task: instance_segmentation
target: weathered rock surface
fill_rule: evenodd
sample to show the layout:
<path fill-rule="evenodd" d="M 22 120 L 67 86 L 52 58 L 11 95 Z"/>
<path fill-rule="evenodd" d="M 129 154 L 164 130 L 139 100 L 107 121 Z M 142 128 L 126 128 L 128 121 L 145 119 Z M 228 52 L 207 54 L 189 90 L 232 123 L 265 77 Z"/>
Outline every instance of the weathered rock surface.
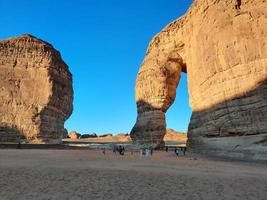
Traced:
<path fill-rule="evenodd" d="M 82 135 L 80 134 L 75 131 L 71 131 L 68 135 L 70 139 L 80 139 L 78 138 Z"/>
<path fill-rule="evenodd" d="M 267 25 L 267 1 L 263 0 L 258 1 L 250 0 L 196 0 L 186 14 L 166 27 L 157 35 L 151 41 L 144 61 L 139 71 L 136 83 L 136 98 L 138 110 L 137 121 L 131 133 L 132 138 L 142 144 L 145 138 L 148 143 L 160 144 L 166 130 L 165 113 L 175 99 L 175 91 L 178 84 L 181 71 L 187 72 L 191 108 L 193 112 L 188 132 L 190 146 L 197 152 L 209 153 L 215 155 L 219 155 L 249 159 L 266 159 L 267 148 L 266 144 L 267 138 Z"/>
<path fill-rule="evenodd" d="M 106 134 L 98 136 L 95 134 L 84 134 L 82 135 L 75 131 L 71 131 L 68 135 L 68 137 L 64 139 L 63 138 L 63 142 L 86 142 L 107 143 L 111 142 L 115 143 L 126 142 L 132 142 L 132 140 L 129 134 L 122 133 L 116 134 L 114 136 L 111 134 Z M 182 132 L 178 132 L 172 129 L 167 129 L 163 141 L 169 144 L 175 144 L 186 145 L 187 141 L 187 134 Z"/>
<path fill-rule="evenodd" d="M 21 36 L 5 40 L 0 41 L 0 122 L 0 142 L 17 142 L 22 139 L 30 143 L 59 143 L 66 132 L 64 128 L 64 122 L 70 115 L 73 109 L 72 105 L 73 99 L 72 76 L 68 69 L 68 67 L 61 58 L 60 53 L 49 44 L 30 35 L 25 34 Z"/>
<path fill-rule="evenodd" d="M 175 142 L 176 144 L 178 143 L 186 145 L 187 143 L 187 133 L 179 132 L 178 132 L 172 129 L 166 129 L 166 133 L 164 137 L 164 141 L 167 142 Z"/>

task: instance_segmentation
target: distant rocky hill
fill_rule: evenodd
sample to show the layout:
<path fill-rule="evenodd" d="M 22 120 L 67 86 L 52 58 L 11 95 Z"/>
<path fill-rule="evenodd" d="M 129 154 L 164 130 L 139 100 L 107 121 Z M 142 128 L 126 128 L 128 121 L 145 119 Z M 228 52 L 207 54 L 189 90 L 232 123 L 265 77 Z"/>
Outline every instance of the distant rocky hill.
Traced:
<path fill-rule="evenodd" d="M 95 137 L 91 137 L 83 138 L 82 135 L 75 131 L 71 131 L 68 135 L 69 137 L 63 140 L 66 141 L 81 141 L 100 142 L 131 142 L 132 140 L 129 134 L 125 134 L 123 133 L 114 135 L 114 136 L 107 134 L 107 136 L 103 136 L 103 135 Z M 164 141 L 167 142 L 174 142 L 179 143 L 186 144 L 187 140 L 187 134 L 185 133 L 175 131 L 172 129 L 167 129 L 166 136 L 165 134 Z"/>
<path fill-rule="evenodd" d="M 164 141 L 166 142 L 170 141 L 175 142 L 180 142 L 186 144 L 187 142 L 187 133 L 179 132 L 175 131 L 172 129 L 168 129 L 167 128 L 166 133 L 164 137 Z"/>

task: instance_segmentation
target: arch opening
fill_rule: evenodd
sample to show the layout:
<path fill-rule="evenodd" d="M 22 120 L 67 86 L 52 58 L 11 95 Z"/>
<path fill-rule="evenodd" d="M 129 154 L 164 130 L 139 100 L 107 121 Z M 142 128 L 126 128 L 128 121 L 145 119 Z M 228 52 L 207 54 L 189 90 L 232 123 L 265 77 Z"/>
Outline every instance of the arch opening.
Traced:
<path fill-rule="evenodd" d="M 179 83 L 179 84 L 176 89 L 176 97 L 173 103 L 170 107 L 166 113 L 166 126 L 167 130 L 171 130 L 172 133 L 178 132 L 179 133 L 187 133 L 189 125 L 192 112 L 191 108 L 189 104 L 189 97 L 188 86 L 187 73 L 181 73 L 181 77 Z M 171 139 L 167 134 L 164 138 L 165 141 Z"/>

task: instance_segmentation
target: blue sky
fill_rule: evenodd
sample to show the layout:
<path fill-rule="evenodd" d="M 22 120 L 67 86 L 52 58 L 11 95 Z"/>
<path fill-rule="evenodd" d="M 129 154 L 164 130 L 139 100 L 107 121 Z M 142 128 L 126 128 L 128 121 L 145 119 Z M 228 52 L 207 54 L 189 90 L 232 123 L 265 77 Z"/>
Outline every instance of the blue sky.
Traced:
<path fill-rule="evenodd" d="M 65 125 L 68 130 L 76 130 L 82 133 L 112 133 L 129 132 L 136 121 L 136 108 L 134 96 L 134 89 L 135 79 L 140 65 L 144 57 L 150 39 L 169 23 L 183 14 L 191 4 L 192 0 L 71 0 L 0 0 L 0 40 L 25 33 L 29 33 L 50 43 L 61 52 L 62 57 L 69 67 L 73 75 L 74 97 L 74 112 Z M 186 131 L 191 113 L 188 102 L 186 75 L 182 76 L 177 92 L 176 101 L 167 113 L 167 126 L 180 131 Z"/>

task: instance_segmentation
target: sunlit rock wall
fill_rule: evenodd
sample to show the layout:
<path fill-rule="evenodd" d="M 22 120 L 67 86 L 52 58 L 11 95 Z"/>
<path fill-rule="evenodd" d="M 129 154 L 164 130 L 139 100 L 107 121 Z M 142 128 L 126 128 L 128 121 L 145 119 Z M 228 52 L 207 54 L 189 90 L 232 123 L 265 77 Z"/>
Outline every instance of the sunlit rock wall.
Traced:
<path fill-rule="evenodd" d="M 71 114 L 73 109 L 72 104 L 73 99 L 72 76 L 68 69 L 68 67 L 61 58 L 60 53 L 49 44 L 28 34 L 17 37 L 0 41 L 0 132 L 0 142 L 14 142 L 23 141 L 31 143 L 60 143 L 63 136 L 66 132 L 64 128 L 64 122 Z"/>
<path fill-rule="evenodd" d="M 240 1 L 232 0 L 196 0 L 184 16 L 173 22 L 166 27 L 151 41 L 145 60 L 139 71 L 136 83 L 136 98 L 138 110 L 137 122 L 132 132 L 132 136 L 138 143 L 148 135 L 159 143 L 165 132 L 166 123 L 164 114 L 175 99 L 175 89 L 178 83 L 181 70 L 187 72 L 191 108 L 193 112 L 189 127 L 189 145 L 194 151 L 208 154 L 249 159 L 263 159 L 266 152 L 267 130 L 267 88 L 266 84 L 267 74 L 267 2 L 263 1 L 244 0 Z M 157 116 L 158 123 L 153 118 L 153 110 L 162 113 L 161 120 Z M 170 65 L 173 73 L 161 73 Z M 169 74 L 173 74 L 172 81 L 168 81 Z M 147 105 L 150 109 L 142 109 L 143 105 Z M 174 54 L 175 59 L 168 59 Z M 150 131 L 144 131 L 148 126 Z M 157 130 L 153 138 L 154 129 Z M 172 60 L 171 65 L 168 60 Z"/>

